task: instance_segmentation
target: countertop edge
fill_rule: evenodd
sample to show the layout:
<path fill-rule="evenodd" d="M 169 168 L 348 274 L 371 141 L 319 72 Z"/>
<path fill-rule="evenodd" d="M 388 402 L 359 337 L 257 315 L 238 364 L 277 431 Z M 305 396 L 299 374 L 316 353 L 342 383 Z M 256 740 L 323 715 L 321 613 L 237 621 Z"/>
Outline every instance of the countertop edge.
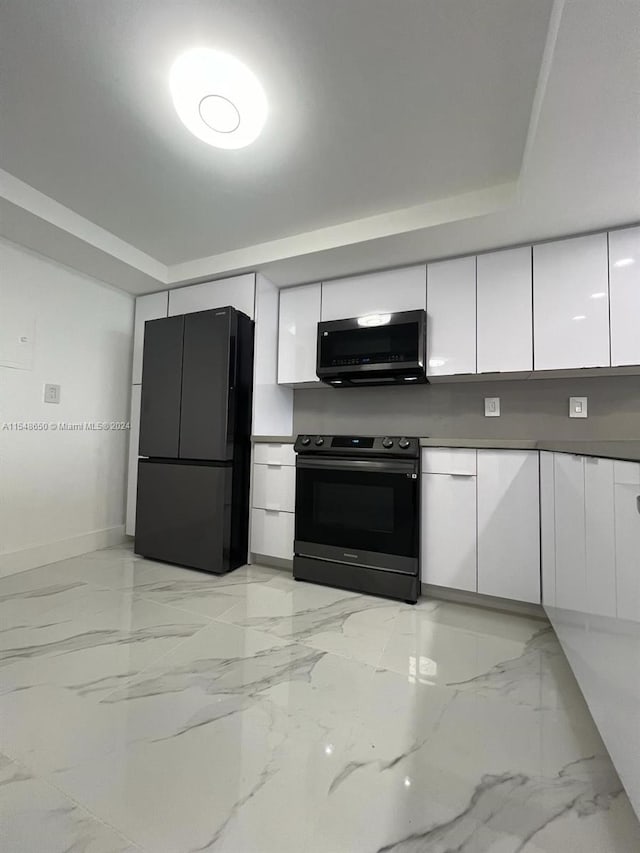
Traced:
<path fill-rule="evenodd" d="M 586 441 L 482 438 L 456 438 L 422 437 L 419 439 L 421 448 L 493 449 L 498 450 L 533 450 L 564 453 L 572 455 L 596 457 L 633 462 L 640 462 L 640 440 L 629 439 L 625 440 L 596 440 Z M 251 439 L 252 443 L 268 443 L 291 444 L 295 442 L 296 436 L 270 436 L 254 435 Z"/>

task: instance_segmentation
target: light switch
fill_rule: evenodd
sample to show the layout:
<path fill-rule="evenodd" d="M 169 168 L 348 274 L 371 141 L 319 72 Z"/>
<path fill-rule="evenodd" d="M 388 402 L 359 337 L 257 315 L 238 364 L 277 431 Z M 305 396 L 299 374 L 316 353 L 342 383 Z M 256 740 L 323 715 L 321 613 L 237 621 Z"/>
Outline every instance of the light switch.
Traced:
<path fill-rule="evenodd" d="M 500 397 L 491 397 L 489 398 L 484 398 L 485 412 L 486 417 L 500 417 Z"/>
<path fill-rule="evenodd" d="M 588 397 L 570 397 L 569 402 L 569 418 L 588 418 Z"/>
<path fill-rule="evenodd" d="M 45 384 L 44 389 L 44 402 L 49 403 L 53 403 L 57 404 L 60 403 L 60 385 L 52 384 Z"/>

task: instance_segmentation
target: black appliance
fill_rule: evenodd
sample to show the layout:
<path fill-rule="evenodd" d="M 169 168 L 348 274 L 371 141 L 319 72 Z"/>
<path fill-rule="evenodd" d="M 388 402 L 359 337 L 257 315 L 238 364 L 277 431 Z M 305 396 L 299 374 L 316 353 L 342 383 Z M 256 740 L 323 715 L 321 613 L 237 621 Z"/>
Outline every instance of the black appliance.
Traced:
<path fill-rule="evenodd" d="M 420 552 L 420 451 L 418 438 L 350 436 L 299 435 L 295 443 L 296 469 L 295 535 L 293 573 L 295 578 L 416 603 L 420 590 L 419 556 Z"/>
<path fill-rule="evenodd" d="M 317 349 L 317 376 L 326 383 L 336 387 L 364 385 L 401 384 L 415 384 L 427 382 L 425 364 L 426 342 L 426 313 L 423 309 L 403 312 L 367 315 L 357 318 L 320 322 L 318 326 Z"/>
<path fill-rule="evenodd" d="M 151 558 L 220 574 L 246 563 L 248 546 L 251 416 L 254 324 L 246 315 L 230 307 L 147 321 L 144 335 L 139 456 L 137 495 L 135 553 Z"/>

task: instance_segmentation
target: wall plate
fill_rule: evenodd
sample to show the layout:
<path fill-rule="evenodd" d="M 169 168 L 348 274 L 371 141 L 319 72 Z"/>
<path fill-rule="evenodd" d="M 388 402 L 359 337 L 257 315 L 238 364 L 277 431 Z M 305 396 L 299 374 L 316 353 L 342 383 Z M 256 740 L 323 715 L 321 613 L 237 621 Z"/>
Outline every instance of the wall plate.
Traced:
<path fill-rule="evenodd" d="M 588 418 L 588 397 L 569 397 L 569 418 Z"/>
<path fill-rule="evenodd" d="M 500 397 L 489 397 L 484 399 L 485 417 L 500 417 Z"/>

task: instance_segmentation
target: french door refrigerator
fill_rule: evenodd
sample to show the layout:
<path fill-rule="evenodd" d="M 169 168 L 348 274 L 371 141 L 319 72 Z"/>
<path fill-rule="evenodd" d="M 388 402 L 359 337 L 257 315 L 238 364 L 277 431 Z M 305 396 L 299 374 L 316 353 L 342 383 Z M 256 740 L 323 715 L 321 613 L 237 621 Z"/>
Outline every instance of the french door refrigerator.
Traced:
<path fill-rule="evenodd" d="M 221 574 L 246 563 L 248 544 L 251 415 L 254 323 L 245 315 L 229 307 L 146 321 L 144 334 L 139 453 L 136 512 L 135 552 L 146 557 Z"/>

